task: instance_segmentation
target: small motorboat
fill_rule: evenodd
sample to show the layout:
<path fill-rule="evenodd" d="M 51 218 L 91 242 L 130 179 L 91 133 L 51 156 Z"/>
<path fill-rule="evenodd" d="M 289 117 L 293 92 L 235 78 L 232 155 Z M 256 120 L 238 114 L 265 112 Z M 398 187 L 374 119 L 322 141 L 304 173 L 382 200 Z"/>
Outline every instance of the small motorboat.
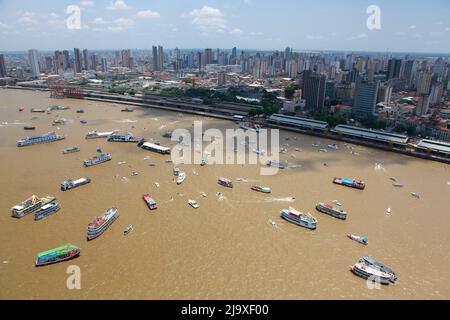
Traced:
<path fill-rule="evenodd" d="M 193 200 L 189 200 L 188 203 L 189 205 L 195 209 L 198 209 L 200 206 L 197 201 Z"/>
<path fill-rule="evenodd" d="M 34 126 L 24 126 L 24 130 L 34 130 L 37 128 Z"/>
<path fill-rule="evenodd" d="M 21 107 L 18 109 L 20 112 L 24 111 L 24 109 L 25 108 Z"/>
<path fill-rule="evenodd" d="M 420 199 L 420 195 L 419 194 L 415 192 L 411 192 L 411 195 L 419 199 Z"/>
<path fill-rule="evenodd" d="M 124 236 L 128 235 L 130 233 L 134 230 L 133 227 L 133 226 L 131 223 L 123 232 Z"/>
<path fill-rule="evenodd" d="M 388 215 L 391 215 L 392 211 L 391 207 L 390 209 L 389 207 L 386 211 L 387 216 Z"/>
<path fill-rule="evenodd" d="M 347 234 L 347 237 L 350 239 L 365 245 L 368 245 L 368 238 L 364 236 L 363 237 L 351 234 Z"/>
<path fill-rule="evenodd" d="M 184 172 L 180 172 L 178 176 L 177 183 L 179 185 L 183 183 L 186 178 L 186 173 Z"/>
<path fill-rule="evenodd" d="M 401 188 L 405 186 L 404 185 L 399 183 L 393 183 L 392 185 L 395 187 Z"/>
<path fill-rule="evenodd" d="M 204 192 L 202 192 L 200 193 L 202 197 L 206 198 L 207 196 L 208 195 Z"/>
<path fill-rule="evenodd" d="M 271 188 L 269 187 L 262 186 L 256 185 L 252 185 L 251 188 L 252 190 L 257 191 L 263 193 L 271 193 Z"/>

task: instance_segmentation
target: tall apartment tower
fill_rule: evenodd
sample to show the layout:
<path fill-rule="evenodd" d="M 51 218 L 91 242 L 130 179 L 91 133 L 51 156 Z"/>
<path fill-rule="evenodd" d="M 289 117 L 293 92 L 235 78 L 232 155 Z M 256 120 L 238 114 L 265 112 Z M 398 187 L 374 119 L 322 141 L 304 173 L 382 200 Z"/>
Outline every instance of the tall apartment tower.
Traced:
<path fill-rule="evenodd" d="M 369 117 L 374 115 L 376 106 L 378 93 L 379 83 L 374 81 L 364 81 L 358 81 L 356 85 L 355 96 L 354 102 L 353 111 L 356 117 L 361 118 Z"/>
<path fill-rule="evenodd" d="M 303 78 L 304 84 L 304 98 L 306 101 L 306 108 L 312 110 L 316 113 L 319 113 L 323 111 L 325 99 L 325 83 L 326 81 L 325 76 L 318 74 L 309 70 L 304 72 Z"/>
<path fill-rule="evenodd" d="M 0 78 L 5 77 L 7 76 L 6 67 L 5 59 L 3 54 L 0 54 Z"/>
<path fill-rule="evenodd" d="M 158 50 L 156 46 L 152 46 L 152 70 L 154 71 L 158 71 Z"/>
<path fill-rule="evenodd" d="M 82 70 L 82 59 L 80 49 L 76 48 L 74 48 L 74 69 L 75 73 L 80 73 Z"/>
<path fill-rule="evenodd" d="M 38 58 L 38 51 L 35 49 L 30 49 L 28 52 L 28 57 L 31 69 L 32 76 L 35 77 L 39 77 L 40 75 L 39 63 Z"/>
<path fill-rule="evenodd" d="M 89 54 L 88 49 L 84 49 L 83 52 L 83 69 L 85 70 L 89 70 L 90 68 L 89 58 Z"/>
<path fill-rule="evenodd" d="M 162 71 L 164 68 L 164 51 L 162 46 L 158 46 L 158 70 Z"/>

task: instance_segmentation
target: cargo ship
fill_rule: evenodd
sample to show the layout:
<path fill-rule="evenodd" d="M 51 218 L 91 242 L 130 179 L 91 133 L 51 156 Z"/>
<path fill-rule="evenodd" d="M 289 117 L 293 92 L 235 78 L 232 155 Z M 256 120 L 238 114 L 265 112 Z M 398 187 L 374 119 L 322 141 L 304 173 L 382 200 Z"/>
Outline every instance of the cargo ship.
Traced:
<path fill-rule="evenodd" d="M 395 272 L 390 268 L 372 258 L 368 256 L 365 256 L 360 259 L 360 262 L 362 262 L 390 275 L 390 282 L 395 283 L 398 279 L 398 278 Z"/>
<path fill-rule="evenodd" d="M 157 202 L 148 194 L 144 194 L 143 197 L 143 199 L 147 205 L 150 210 L 154 210 L 157 209 Z"/>
<path fill-rule="evenodd" d="M 96 218 L 90 223 L 89 224 L 87 230 L 87 238 L 88 240 L 92 240 L 98 237 L 106 231 L 118 217 L 119 216 L 119 212 L 117 207 L 112 207 L 100 216 Z"/>
<path fill-rule="evenodd" d="M 50 195 L 43 198 L 39 198 L 35 195 L 33 195 L 23 202 L 15 206 L 11 209 L 12 215 L 12 217 L 21 218 L 35 211 L 48 204 L 53 202 L 53 201 L 57 199 L 53 196 L 50 196 Z"/>
<path fill-rule="evenodd" d="M 281 169 L 285 169 L 286 166 L 282 163 L 276 162 L 277 161 L 268 160 L 266 163 L 267 166 L 270 166 L 275 167 Z"/>
<path fill-rule="evenodd" d="M 346 178 L 334 178 L 333 183 L 345 186 L 362 190 L 365 189 L 365 182 L 361 181 L 362 180 L 357 180 Z"/>
<path fill-rule="evenodd" d="M 65 139 L 65 137 L 61 135 L 56 134 L 55 132 L 33 136 L 29 136 L 17 141 L 17 146 L 20 147 L 29 146 L 38 144 L 42 144 L 49 143 Z"/>
<path fill-rule="evenodd" d="M 390 282 L 391 276 L 387 273 L 380 270 L 368 264 L 362 262 L 358 262 L 353 266 L 350 267 L 351 272 L 352 272 L 356 275 L 364 279 L 368 280 L 385 285 L 388 285 Z"/>
<path fill-rule="evenodd" d="M 67 154 L 79 152 L 81 150 L 77 147 L 70 147 L 72 148 L 67 148 L 63 150 L 63 154 Z"/>
<path fill-rule="evenodd" d="M 79 187 L 86 184 L 90 183 L 92 181 L 88 178 L 81 178 L 76 180 L 68 179 L 67 179 L 62 182 L 60 187 L 62 191 L 65 191 Z"/>
<path fill-rule="evenodd" d="M 107 132 L 99 132 L 95 130 L 94 131 L 88 132 L 85 137 L 87 139 L 107 138 L 114 133 L 115 133 L 115 131 Z"/>
<path fill-rule="evenodd" d="M 280 216 L 284 219 L 290 222 L 299 226 L 307 228 L 313 230 L 317 228 L 317 219 L 310 214 L 301 212 L 293 208 L 288 208 L 290 209 L 284 209 L 280 212 Z"/>
<path fill-rule="evenodd" d="M 140 141 L 142 139 L 133 136 L 131 133 L 120 134 L 118 133 L 113 133 L 108 137 L 108 141 L 111 142 L 129 142 L 136 143 Z"/>
<path fill-rule="evenodd" d="M 224 178 L 219 178 L 218 180 L 218 184 L 224 186 L 224 187 L 233 188 L 233 183 L 230 179 Z"/>
<path fill-rule="evenodd" d="M 59 203 L 50 203 L 43 206 L 35 212 L 35 216 L 34 220 L 37 221 L 42 219 L 52 214 L 58 212 L 61 207 Z"/>
<path fill-rule="evenodd" d="M 93 157 L 84 161 L 83 163 L 85 167 L 89 167 L 97 165 L 111 160 L 113 159 L 109 153 L 101 153 L 100 155 L 96 156 Z"/>
<path fill-rule="evenodd" d="M 330 203 L 327 204 L 323 203 L 318 203 L 316 206 L 316 210 L 342 220 L 346 220 L 347 218 L 347 212 L 344 211 Z"/>
<path fill-rule="evenodd" d="M 72 259 L 80 255 L 80 248 L 70 244 L 66 244 L 66 245 L 40 253 L 37 256 L 35 264 L 37 267 L 47 265 L 64 261 Z"/>
<path fill-rule="evenodd" d="M 271 188 L 257 185 L 252 185 L 251 188 L 252 190 L 257 191 L 263 193 L 271 193 Z"/>

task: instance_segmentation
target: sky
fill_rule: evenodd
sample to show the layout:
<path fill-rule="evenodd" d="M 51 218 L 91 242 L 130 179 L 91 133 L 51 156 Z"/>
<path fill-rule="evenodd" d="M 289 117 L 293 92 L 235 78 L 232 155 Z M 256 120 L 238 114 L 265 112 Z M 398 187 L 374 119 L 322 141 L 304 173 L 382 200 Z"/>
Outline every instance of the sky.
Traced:
<path fill-rule="evenodd" d="M 241 49 L 282 50 L 288 46 L 297 50 L 325 50 L 403 52 L 427 52 L 450 53 L 450 0 L 321 0 L 317 1 L 303 0 L 122 0 L 0 0 L 0 51 L 17 51 L 30 49 L 47 50 L 79 48 L 100 49 L 149 49 L 153 45 L 162 45 L 166 48 L 231 48 L 235 46 Z M 80 29 L 67 28 L 67 20 L 71 15 L 66 10 L 71 4 L 80 8 Z M 374 11 L 366 12 L 371 4 L 379 8 L 379 19 L 373 20 Z M 370 29 L 367 24 L 368 18 L 372 23 Z"/>

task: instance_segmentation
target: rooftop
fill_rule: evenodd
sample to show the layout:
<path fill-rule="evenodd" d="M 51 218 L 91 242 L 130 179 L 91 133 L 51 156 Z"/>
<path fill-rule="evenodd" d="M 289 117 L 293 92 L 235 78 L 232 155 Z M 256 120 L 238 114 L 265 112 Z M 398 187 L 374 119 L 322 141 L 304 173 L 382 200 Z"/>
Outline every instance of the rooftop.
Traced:
<path fill-rule="evenodd" d="M 314 128 L 319 129 L 325 129 L 329 126 L 327 122 L 304 118 L 279 114 L 272 114 L 274 115 L 270 116 L 269 121 L 280 122 L 278 123 L 302 127 Z"/>
<path fill-rule="evenodd" d="M 445 142 L 441 141 L 437 141 L 425 139 L 422 140 L 421 139 L 417 145 L 418 148 L 426 149 L 437 152 L 443 153 L 449 155 L 450 155 L 450 143 Z"/>
<path fill-rule="evenodd" d="M 388 142 L 405 145 L 408 142 L 409 138 L 408 136 L 399 134 L 383 132 L 383 131 L 361 128 L 352 126 L 344 125 L 338 125 L 331 131 L 341 133 L 346 135 L 368 139 L 377 141 Z"/>

